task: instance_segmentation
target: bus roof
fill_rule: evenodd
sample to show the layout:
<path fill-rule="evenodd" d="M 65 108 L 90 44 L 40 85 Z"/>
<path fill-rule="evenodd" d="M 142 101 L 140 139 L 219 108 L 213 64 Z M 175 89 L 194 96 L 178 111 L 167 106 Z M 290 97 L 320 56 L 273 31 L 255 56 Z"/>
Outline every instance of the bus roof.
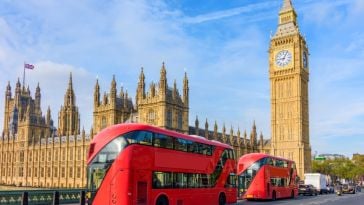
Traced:
<path fill-rule="evenodd" d="M 232 147 L 226 144 L 220 143 L 222 142 L 212 141 L 200 136 L 192 135 L 188 135 L 169 130 L 164 129 L 157 127 L 145 124 L 137 123 L 123 123 L 121 124 L 113 125 L 99 132 L 93 139 L 90 145 L 92 150 L 91 156 L 88 156 L 88 160 L 93 158 L 95 154 L 107 144 L 114 139 L 123 134 L 128 132 L 141 130 L 145 131 L 149 131 L 157 133 L 163 134 L 177 138 L 179 138 L 205 144 L 217 146 L 232 149 Z"/>
<path fill-rule="evenodd" d="M 294 161 L 280 157 L 278 157 L 263 153 L 249 153 L 251 154 L 246 154 L 239 158 L 241 159 L 238 160 L 238 164 L 243 164 L 243 163 L 247 164 L 251 164 L 263 158 L 268 157 L 275 159 L 287 161 L 292 162 Z"/>

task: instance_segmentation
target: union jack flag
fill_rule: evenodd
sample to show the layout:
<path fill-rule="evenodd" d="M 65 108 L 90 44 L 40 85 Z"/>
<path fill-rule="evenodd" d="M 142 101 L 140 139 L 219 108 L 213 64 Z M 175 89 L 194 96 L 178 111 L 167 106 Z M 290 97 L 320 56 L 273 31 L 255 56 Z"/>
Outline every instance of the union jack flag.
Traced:
<path fill-rule="evenodd" d="M 29 69 L 34 69 L 34 65 L 25 63 L 24 66 L 24 68 Z"/>

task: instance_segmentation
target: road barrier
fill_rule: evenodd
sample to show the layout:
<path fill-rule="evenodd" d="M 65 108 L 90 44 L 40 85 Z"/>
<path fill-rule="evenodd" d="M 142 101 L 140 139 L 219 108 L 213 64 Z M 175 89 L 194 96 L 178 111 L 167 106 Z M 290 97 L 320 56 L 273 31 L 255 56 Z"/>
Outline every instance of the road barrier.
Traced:
<path fill-rule="evenodd" d="M 18 204 L 25 205 L 46 205 L 53 204 L 51 205 L 66 204 L 76 204 L 85 205 L 86 200 L 85 197 L 85 190 L 75 189 L 68 190 L 66 189 L 60 189 L 58 190 L 22 190 L 4 191 L 0 191 L 0 204 L 3 205 L 20 205 Z"/>

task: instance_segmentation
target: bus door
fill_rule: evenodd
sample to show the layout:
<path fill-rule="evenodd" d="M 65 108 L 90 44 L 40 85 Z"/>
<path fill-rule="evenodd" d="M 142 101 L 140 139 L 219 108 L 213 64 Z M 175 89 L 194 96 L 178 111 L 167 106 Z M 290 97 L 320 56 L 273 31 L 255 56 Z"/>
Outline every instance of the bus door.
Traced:
<path fill-rule="evenodd" d="M 139 170 L 141 171 L 137 171 L 137 174 L 135 174 L 136 190 L 136 194 L 137 194 L 136 198 L 137 202 L 137 205 L 148 205 L 148 181 L 151 180 L 149 176 L 148 178 L 148 173 L 151 173 L 143 170 Z"/>
<path fill-rule="evenodd" d="M 148 187 L 148 183 L 145 181 L 138 181 L 137 184 L 137 205 L 147 205 Z"/>

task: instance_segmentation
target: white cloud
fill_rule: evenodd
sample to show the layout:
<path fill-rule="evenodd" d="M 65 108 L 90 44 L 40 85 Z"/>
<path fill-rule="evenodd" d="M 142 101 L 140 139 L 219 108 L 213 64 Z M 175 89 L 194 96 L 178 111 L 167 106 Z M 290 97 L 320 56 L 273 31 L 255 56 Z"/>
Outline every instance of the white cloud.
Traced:
<path fill-rule="evenodd" d="M 209 21 L 212 21 L 221 19 L 235 16 L 240 15 L 245 13 L 256 12 L 261 12 L 259 11 L 264 9 L 271 8 L 272 8 L 272 5 L 276 5 L 276 3 L 271 1 L 270 2 L 266 2 L 253 4 L 245 5 L 247 6 L 238 7 L 230 9 L 217 11 L 205 14 L 198 15 L 193 17 L 185 17 L 182 22 L 195 24 L 202 23 Z"/>

